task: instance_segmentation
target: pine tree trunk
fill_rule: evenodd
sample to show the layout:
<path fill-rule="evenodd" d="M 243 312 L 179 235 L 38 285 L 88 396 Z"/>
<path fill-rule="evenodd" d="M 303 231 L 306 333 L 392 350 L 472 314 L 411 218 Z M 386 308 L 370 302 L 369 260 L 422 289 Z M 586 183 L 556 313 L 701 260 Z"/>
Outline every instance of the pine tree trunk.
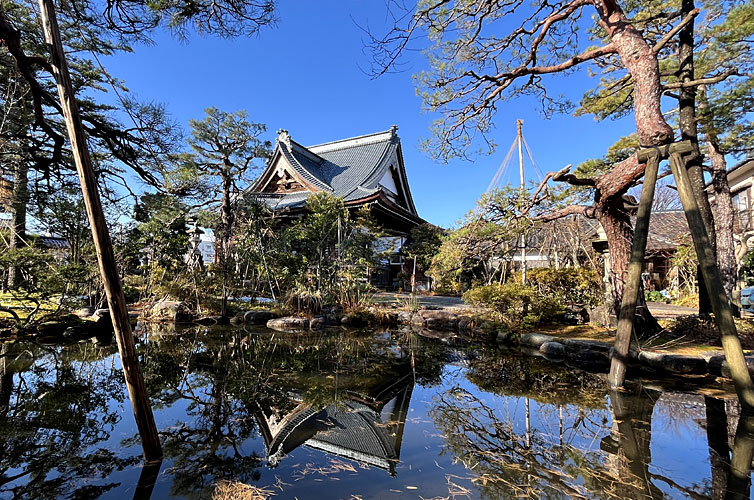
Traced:
<path fill-rule="evenodd" d="M 610 306 L 611 312 L 617 316 L 621 307 L 628 269 L 628 265 L 631 255 L 633 236 L 634 235 L 629 213 L 626 209 L 621 198 L 613 199 L 605 204 L 596 204 L 595 216 L 602 226 L 605 232 L 609 249 L 609 266 L 611 271 L 610 284 L 612 300 Z M 659 325 L 647 307 L 642 286 L 638 293 L 634 330 L 636 337 L 642 338 L 656 333 L 659 329 Z"/>
<path fill-rule="evenodd" d="M 26 234 L 27 206 L 29 201 L 28 186 L 28 163 L 21 161 L 16 164 L 14 171 L 14 178 L 12 194 L 12 211 L 11 232 L 9 240 L 9 248 L 14 249 L 25 246 Z M 8 288 L 13 289 L 18 287 L 20 283 L 20 275 L 17 266 L 11 266 L 8 270 Z"/>
<path fill-rule="evenodd" d="M 229 264 L 231 233 L 234 220 L 231 202 L 231 179 L 226 177 L 223 180 L 221 215 L 220 241 L 221 245 L 220 260 L 220 266 L 222 277 L 221 317 L 225 318 L 227 311 L 227 307 L 229 276 Z"/>
<path fill-rule="evenodd" d="M 659 145 L 672 141 L 673 131 L 664 118 L 660 105 L 661 91 L 660 75 L 657 57 L 640 32 L 634 26 L 614 0 L 593 0 L 593 4 L 597 10 L 602 27 L 606 30 L 619 55 L 622 62 L 632 77 L 634 88 L 633 92 L 635 121 L 640 142 L 643 146 Z"/>
<path fill-rule="evenodd" d="M 705 87 L 700 85 L 699 92 L 699 100 L 700 120 L 712 169 L 711 185 L 713 189 L 715 202 L 713 209 L 713 216 L 718 264 L 726 293 L 737 310 L 740 305 L 740 297 L 733 297 L 737 287 L 738 268 L 735 249 L 734 230 L 735 213 L 727 177 L 727 164 L 712 123 L 712 118 L 704 113 L 708 111 Z"/>
<path fill-rule="evenodd" d="M 690 140 L 695 150 L 686 158 L 686 166 L 696 200 L 708 235 L 712 246 L 713 255 L 716 255 L 716 234 L 712 211 L 706 191 L 701 154 L 699 150 L 696 113 L 696 87 L 684 87 L 679 90 L 679 126 L 682 140 Z M 678 77 L 681 82 L 694 80 L 694 23 L 692 19 L 679 33 L 679 64 Z M 699 316 L 709 316 L 712 311 L 710 300 L 707 294 L 700 268 L 697 273 L 699 284 Z M 694 10 L 694 0 L 682 0 L 680 15 L 684 16 Z"/>

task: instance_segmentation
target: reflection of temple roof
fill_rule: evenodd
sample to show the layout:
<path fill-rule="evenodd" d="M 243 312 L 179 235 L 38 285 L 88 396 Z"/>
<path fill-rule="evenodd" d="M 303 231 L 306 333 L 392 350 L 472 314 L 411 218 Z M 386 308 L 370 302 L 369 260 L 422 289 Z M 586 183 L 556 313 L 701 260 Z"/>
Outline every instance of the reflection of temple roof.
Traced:
<path fill-rule="evenodd" d="M 277 417 L 274 410 L 263 411 L 261 407 L 257 419 L 267 447 L 269 466 L 276 466 L 285 455 L 302 445 L 387 470 L 394 476 L 396 464 L 399 460 L 402 437 L 413 385 L 403 378 L 376 392 L 383 398 L 378 399 L 351 394 L 342 402 L 330 404 L 323 409 L 318 410 L 303 402 L 281 418 Z"/>
<path fill-rule="evenodd" d="M 398 458 L 398 451 L 395 447 L 395 437 L 389 434 L 390 429 L 386 425 L 381 425 L 379 413 L 360 403 L 350 401 L 339 405 L 330 405 L 320 412 L 309 418 L 318 420 L 313 426 L 327 425 L 328 429 L 317 432 L 303 443 L 309 447 L 368 464 L 390 471 Z M 307 421 L 302 424 L 307 426 Z"/>

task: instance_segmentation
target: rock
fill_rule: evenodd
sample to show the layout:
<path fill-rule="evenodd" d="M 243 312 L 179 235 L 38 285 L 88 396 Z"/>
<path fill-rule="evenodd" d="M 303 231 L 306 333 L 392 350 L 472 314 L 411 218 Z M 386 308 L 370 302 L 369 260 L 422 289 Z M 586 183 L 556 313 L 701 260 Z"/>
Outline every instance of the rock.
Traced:
<path fill-rule="evenodd" d="M 581 324 L 588 323 L 590 317 L 588 309 L 586 307 L 579 305 L 570 305 L 566 307 L 566 315 L 567 319 L 575 321 L 575 324 Z"/>
<path fill-rule="evenodd" d="M 412 313 L 408 311 L 402 311 L 397 314 L 397 319 L 400 324 L 416 326 L 425 326 L 425 320 L 420 314 Z"/>
<path fill-rule="evenodd" d="M 194 320 L 194 323 L 201 325 L 208 326 L 215 325 L 219 323 L 218 317 L 212 316 L 204 316 Z"/>
<path fill-rule="evenodd" d="M 418 335 L 427 338 L 435 339 L 445 341 L 449 341 L 449 340 L 457 337 L 456 333 L 446 330 L 433 330 L 425 328 L 418 331 Z"/>
<path fill-rule="evenodd" d="M 586 348 L 578 350 L 566 350 L 566 357 L 571 363 L 584 370 L 598 372 L 606 371 L 610 363 L 607 352 Z"/>
<path fill-rule="evenodd" d="M 601 341 L 582 339 L 564 339 L 561 341 L 567 350 L 571 350 L 590 349 L 607 353 L 609 353 L 612 346 L 610 343 Z"/>
<path fill-rule="evenodd" d="M 37 326 L 38 337 L 43 337 L 47 340 L 58 339 L 58 340 L 65 337 L 65 333 L 70 328 L 77 328 L 69 331 L 69 336 L 74 334 L 78 328 L 86 329 L 86 326 L 83 320 L 74 314 L 66 314 L 42 323 Z"/>
<path fill-rule="evenodd" d="M 513 343 L 515 339 L 515 335 L 510 331 L 498 331 L 495 335 L 496 342 L 504 344 L 509 344 Z"/>
<path fill-rule="evenodd" d="M 329 321 L 327 316 L 317 316 L 312 318 L 309 324 L 309 329 L 321 329 L 329 326 Z"/>
<path fill-rule="evenodd" d="M 106 319 L 110 322 L 110 312 L 108 308 L 102 308 L 95 310 L 91 317 L 94 321 L 98 321 L 102 319 Z"/>
<path fill-rule="evenodd" d="M 564 358 L 566 353 L 566 349 L 564 345 L 558 342 L 546 342 L 541 344 L 538 350 L 548 358 L 560 359 Z"/>
<path fill-rule="evenodd" d="M 300 317 L 282 317 L 269 320 L 266 324 L 267 328 L 268 328 L 280 331 L 291 331 L 304 330 L 309 328 L 309 319 Z"/>
<path fill-rule="evenodd" d="M 654 369 L 658 370 L 662 370 L 663 368 L 666 355 L 665 354 L 652 351 L 643 350 L 639 352 L 637 360 L 642 363 Z"/>
<path fill-rule="evenodd" d="M 274 319 L 277 315 L 270 311 L 260 310 L 251 310 L 253 311 L 248 311 L 243 314 L 243 322 L 249 324 L 257 325 L 261 325 L 266 324 L 269 320 Z"/>
<path fill-rule="evenodd" d="M 699 375 L 706 374 L 708 371 L 707 363 L 703 358 L 695 356 L 677 355 L 667 355 L 665 358 L 665 365 L 664 370 L 674 374 L 685 375 Z"/>
<path fill-rule="evenodd" d="M 184 302 L 176 301 L 160 301 L 151 308 L 150 319 L 156 321 L 175 322 L 173 323 L 186 322 L 190 322 L 193 315 L 189 307 Z"/>
<path fill-rule="evenodd" d="M 74 312 L 74 314 L 80 318 L 86 318 L 90 317 L 95 313 L 95 309 L 92 307 L 88 306 L 80 309 Z"/>
<path fill-rule="evenodd" d="M 438 330 L 455 330 L 458 325 L 458 317 L 454 313 L 442 310 L 425 310 L 420 313 L 420 315 L 423 319 L 427 328 Z"/>
<path fill-rule="evenodd" d="M 727 360 L 723 360 L 721 367 L 721 376 L 728 378 L 732 378 L 731 377 L 730 369 Z M 750 356 L 745 356 L 745 360 L 747 365 L 750 376 L 754 377 L 754 357 Z"/>
<path fill-rule="evenodd" d="M 521 336 L 520 340 L 520 344 L 537 349 L 544 343 L 554 341 L 555 337 L 539 333 L 528 333 Z"/>
<path fill-rule="evenodd" d="M 681 375 L 687 375 L 704 374 L 708 372 L 708 366 L 706 361 L 702 357 L 667 354 L 644 350 L 638 354 L 638 360 L 642 363 L 656 370 Z"/>
<path fill-rule="evenodd" d="M 70 326 L 65 329 L 62 334 L 65 339 L 70 340 L 76 341 L 86 339 L 92 337 L 92 332 L 83 325 L 73 325 L 75 326 Z"/>
<path fill-rule="evenodd" d="M 243 317 L 235 316 L 229 320 L 229 322 L 230 324 L 236 326 L 243 324 Z"/>
<path fill-rule="evenodd" d="M 457 327 L 459 332 L 470 331 L 474 330 L 478 322 L 475 318 L 470 317 L 466 316 L 458 316 L 457 321 Z"/>
<path fill-rule="evenodd" d="M 708 359 L 708 371 L 710 375 L 717 376 L 723 376 L 722 371 L 723 365 L 726 361 L 724 355 L 716 355 L 718 356 L 713 356 Z"/>

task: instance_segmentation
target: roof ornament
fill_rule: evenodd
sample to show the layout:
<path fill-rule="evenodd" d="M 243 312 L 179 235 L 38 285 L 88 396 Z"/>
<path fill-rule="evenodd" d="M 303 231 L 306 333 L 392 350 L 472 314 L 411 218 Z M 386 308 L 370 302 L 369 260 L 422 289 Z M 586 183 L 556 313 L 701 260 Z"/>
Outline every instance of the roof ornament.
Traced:
<path fill-rule="evenodd" d="M 278 134 L 276 141 L 279 143 L 282 143 L 286 145 L 289 150 L 292 148 L 291 143 L 291 138 L 289 132 L 285 129 L 281 129 L 277 132 Z"/>
<path fill-rule="evenodd" d="M 391 134 L 391 138 L 395 138 L 397 137 L 397 133 L 398 127 L 397 125 L 392 125 L 390 129 Z"/>

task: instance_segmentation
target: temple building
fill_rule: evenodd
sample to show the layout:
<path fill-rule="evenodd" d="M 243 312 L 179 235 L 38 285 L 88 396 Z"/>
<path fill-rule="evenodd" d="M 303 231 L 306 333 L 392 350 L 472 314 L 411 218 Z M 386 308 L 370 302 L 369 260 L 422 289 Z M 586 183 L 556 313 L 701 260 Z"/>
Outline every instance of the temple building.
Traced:
<path fill-rule="evenodd" d="M 343 198 L 348 208 L 354 211 L 369 205 L 372 214 L 388 236 L 377 243 L 383 248 L 393 248 L 393 253 L 373 276 L 374 284 L 391 286 L 404 265 L 400 250 L 414 227 L 425 222 L 418 214 L 412 198 L 406 173 L 397 127 L 393 126 L 390 130 L 306 147 L 294 141 L 286 130 L 279 131 L 274 151 L 264 171 L 245 194 L 267 204 L 278 216 L 295 218 L 305 215 L 307 199 L 313 193 L 325 192 Z"/>

